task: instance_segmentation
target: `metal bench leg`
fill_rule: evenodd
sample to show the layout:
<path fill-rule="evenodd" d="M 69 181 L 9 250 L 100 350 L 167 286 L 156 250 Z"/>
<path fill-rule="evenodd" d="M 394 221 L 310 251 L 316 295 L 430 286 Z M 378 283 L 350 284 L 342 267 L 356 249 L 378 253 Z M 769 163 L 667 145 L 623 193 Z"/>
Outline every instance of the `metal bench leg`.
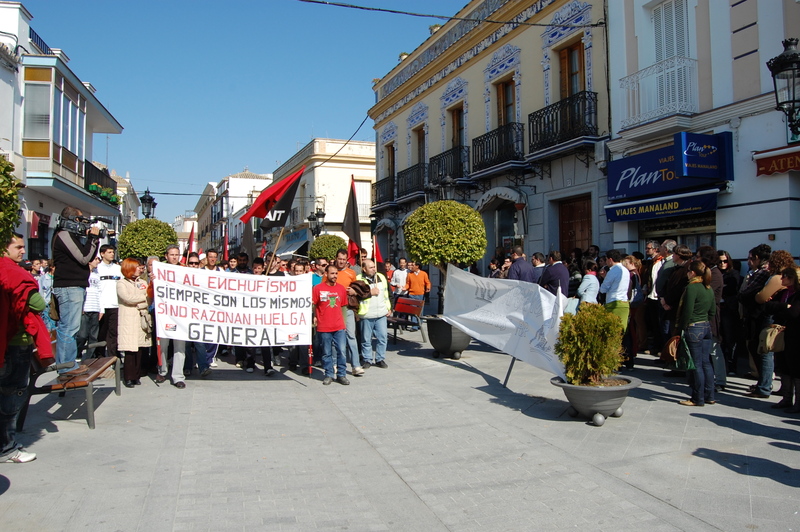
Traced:
<path fill-rule="evenodd" d="M 95 427 L 94 409 L 93 392 L 93 383 L 89 383 L 89 384 L 86 388 L 86 397 L 87 419 L 88 425 L 90 429 L 94 429 Z"/>
<path fill-rule="evenodd" d="M 121 377 L 120 360 L 118 357 L 114 364 L 115 372 L 115 394 L 120 397 L 121 394 Z"/>

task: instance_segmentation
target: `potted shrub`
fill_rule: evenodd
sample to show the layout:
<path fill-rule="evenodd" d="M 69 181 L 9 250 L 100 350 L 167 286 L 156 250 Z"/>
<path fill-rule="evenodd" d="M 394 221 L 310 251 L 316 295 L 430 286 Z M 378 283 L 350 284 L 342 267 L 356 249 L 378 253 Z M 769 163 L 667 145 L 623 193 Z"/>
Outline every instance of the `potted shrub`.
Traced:
<path fill-rule="evenodd" d="M 567 383 L 560 377 L 551 378 L 551 383 L 562 388 L 571 406 L 569 413 L 573 418 L 579 414 L 591 418 L 595 425 L 602 426 L 607 416 L 620 417 L 623 412 L 621 406 L 630 390 L 641 385 L 641 381 L 633 377 L 612 375 L 624 362 L 622 342 L 623 328 L 620 319 L 606 310 L 602 305 L 582 304 L 577 314 L 564 314 L 559 325 L 559 335 L 554 351 L 564 365 Z"/>
<path fill-rule="evenodd" d="M 107 199 L 111 197 L 112 193 L 113 193 L 111 188 L 105 187 L 103 188 L 102 188 L 100 192 L 100 196 L 105 199 Z"/>
<path fill-rule="evenodd" d="M 91 192 L 95 194 L 99 194 L 101 188 L 96 182 L 89 184 L 88 190 Z"/>
<path fill-rule="evenodd" d="M 469 206 L 450 200 L 444 200 L 426 204 L 415 210 L 404 222 L 403 228 L 407 252 L 410 258 L 421 263 L 435 265 L 441 273 L 440 294 L 444 292 L 447 264 L 470 264 L 481 259 L 486 253 L 487 242 L 485 229 L 481 215 Z M 460 358 L 461 352 L 468 346 L 471 339 L 469 335 L 438 318 L 426 317 L 428 337 L 435 350 L 434 355 L 451 356 L 456 359 Z M 440 296 L 439 303 L 439 312 L 443 312 L 443 302 Z"/>

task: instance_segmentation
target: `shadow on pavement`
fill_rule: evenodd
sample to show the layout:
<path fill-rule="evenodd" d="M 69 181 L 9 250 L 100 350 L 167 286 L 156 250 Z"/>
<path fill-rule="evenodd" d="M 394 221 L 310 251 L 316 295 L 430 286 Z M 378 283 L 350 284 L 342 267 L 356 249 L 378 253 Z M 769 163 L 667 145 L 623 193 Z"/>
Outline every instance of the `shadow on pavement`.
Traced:
<path fill-rule="evenodd" d="M 695 456 L 708 459 L 732 471 L 751 477 L 762 477 L 796 488 L 800 487 L 800 470 L 768 459 L 732 453 L 728 453 L 706 448 L 698 448 L 691 454 Z"/>

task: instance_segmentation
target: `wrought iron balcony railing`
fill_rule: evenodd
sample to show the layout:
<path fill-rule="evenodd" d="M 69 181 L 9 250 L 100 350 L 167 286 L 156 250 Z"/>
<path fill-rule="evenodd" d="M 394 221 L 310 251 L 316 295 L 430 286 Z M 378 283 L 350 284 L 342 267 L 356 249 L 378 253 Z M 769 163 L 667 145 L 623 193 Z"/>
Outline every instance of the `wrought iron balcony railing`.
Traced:
<path fill-rule="evenodd" d="M 395 176 L 391 175 L 374 183 L 372 186 L 372 205 L 379 205 L 385 203 L 394 201 L 394 190 Z"/>
<path fill-rule="evenodd" d="M 620 86 L 625 94 L 625 100 L 623 109 L 626 113 L 621 123 L 622 130 L 665 117 L 680 114 L 690 115 L 699 112 L 698 82 L 697 77 L 697 60 L 685 57 L 675 56 L 654 64 L 620 80 Z"/>
<path fill-rule="evenodd" d="M 424 163 L 419 163 L 397 173 L 397 193 L 398 199 L 416 193 L 424 193 L 425 187 L 425 181 L 428 165 Z"/>
<path fill-rule="evenodd" d="M 448 175 L 454 179 L 460 179 L 469 177 L 469 146 L 458 146 L 430 158 L 429 163 L 429 183 L 432 185 L 437 185 L 440 179 Z"/>
<path fill-rule="evenodd" d="M 529 151 L 533 152 L 563 143 L 573 139 L 588 136 L 597 136 L 597 93 L 583 91 L 530 114 L 528 118 L 529 126 Z"/>
<path fill-rule="evenodd" d="M 510 161 L 523 161 L 524 149 L 523 145 L 524 131 L 524 124 L 514 122 L 507 124 L 474 139 L 472 147 L 473 171 L 480 171 Z"/>

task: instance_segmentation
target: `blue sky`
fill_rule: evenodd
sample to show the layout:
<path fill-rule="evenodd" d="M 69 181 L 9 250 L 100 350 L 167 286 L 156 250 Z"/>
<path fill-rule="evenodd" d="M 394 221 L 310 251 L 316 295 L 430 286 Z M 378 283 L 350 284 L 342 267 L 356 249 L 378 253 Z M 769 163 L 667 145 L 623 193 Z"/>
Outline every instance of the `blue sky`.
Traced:
<path fill-rule="evenodd" d="M 71 58 L 69 66 L 80 79 L 93 83 L 98 98 L 125 128 L 121 135 L 96 136 L 93 159 L 107 164 L 122 176 L 128 171 L 139 196 L 148 186 L 158 202 L 156 217 L 168 222 L 196 205 L 198 196 L 169 196 L 163 193 L 200 193 L 206 183 L 247 168 L 255 173 L 270 173 L 314 137 L 350 138 L 374 102 L 371 79 L 382 77 L 396 65 L 399 52 L 411 52 L 429 36 L 428 26 L 444 21 L 305 3 L 295 0 L 228 1 L 184 0 L 23 0 L 23 4 L 33 14 L 32 26 L 50 47 L 62 49 Z M 351 4 L 453 16 L 468 0 L 352 0 Z M 374 141 L 373 122 L 368 120 L 354 139 Z"/>

